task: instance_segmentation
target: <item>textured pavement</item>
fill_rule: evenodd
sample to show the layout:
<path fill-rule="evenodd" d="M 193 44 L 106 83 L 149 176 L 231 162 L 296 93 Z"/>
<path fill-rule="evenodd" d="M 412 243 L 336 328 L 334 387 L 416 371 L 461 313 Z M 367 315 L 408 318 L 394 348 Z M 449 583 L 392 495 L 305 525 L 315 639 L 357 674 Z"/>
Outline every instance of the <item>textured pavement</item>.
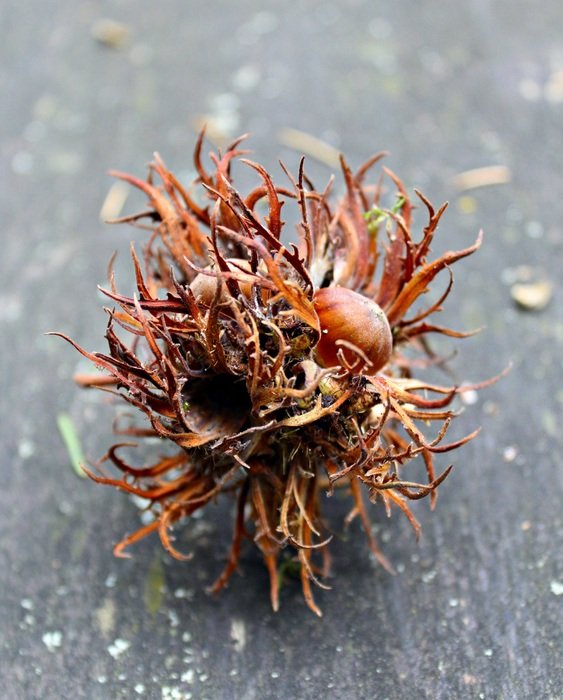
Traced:
<path fill-rule="evenodd" d="M 563 332 L 561 276 L 563 232 L 563 6 L 558 1 L 473 0 L 463 3 L 273 1 L 205 2 L 190 0 L 87 2 L 4 2 L 1 12 L 0 253 L 0 419 L 2 499 L 0 514 L 0 676 L 5 700 L 149 698 L 199 699 L 342 698 L 349 699 L 562 698 L 563 489 L 561 428 Z M 294 171 L 299 158 L 291 128 L 311 134 L 342 150 L 354 166 L 381 148 L 391 152 L 386 164 L 435 202 L 450 201 L 434 251 L 470 245 L 481 226 L 486 232 L 482 250 L 456 267 L 456 286 L 442 319 L 457 328 L 486 327 L 479 336 L 463 341 L 452 364 L 456 376 L 479 381 L 514 363 L 510 376 L 486 391 L 459 418 L 459 435 L 483 425 L 481 436 L 454 456 L 455 469 L 442 488 L 434 514 L 424 500 L 415 506 L 424 534 L 418 546 L 406 520 L 372 509 L 375 528 L 399 575 L 391 577 L 372 561 L 358 525 L 335 543 L 333 591 L 317 593 L 325 617 L 317 620 L 305 607 L 297 584 L 282 589 L 280 613 L 270 612 L 265 570 L 249 549 L 229 588 L 216 600 L 203 591 L 219 572 L 229 544 L 230 508 L 225 502 L 188 526 L 179 537 L 196 555 L 190 564 L 171 561 L 154 538 L 135 546 L 131 560 L 114 559 L 112 544 L 139 525 L 139 509 L 125 496 L 76 477 L 57 429 L 57 415 L 68 412 L 90 457 L 100 456 L 110 443 L 113 410 L 104 397 L 75 389 L 70 377 L 85 366 L 71 349 L 43 332 L 62 329 L 87 348 L 101 350 L 105 318 L 96 285 L 104 282 L 108 257 L 118 249 L 117 279 L 130 279 L 127 245 L 140 231 L 102 226 L 98 214 L 112 180 L 105 173 L 111 167 L 140 175 L 156 149 L 170 168 L 189 178 L 195 133 L 204 120 L 215 138 L 251 131 L 253 156 L 274 170 L 280 156 Z M 511 299 L 513 284 L 538 274 L 556 286 L 546 309 L 524 312 Z M 468 189 L 455 175 L 484 166 L 506 166 L 510 182 Z M 311 159 L 309 170 L 318 183 L 329 178 L 330 168 Z M 129 35 L 108 34 L 103 17 L 123 23 Z M 124 209 L 132 212 L 139 203 L 131 194 Z M 116 46 L 103 45 L 94 35 L 115 39 Z M 344 511 L 335 498 L 334 516 Z"/>

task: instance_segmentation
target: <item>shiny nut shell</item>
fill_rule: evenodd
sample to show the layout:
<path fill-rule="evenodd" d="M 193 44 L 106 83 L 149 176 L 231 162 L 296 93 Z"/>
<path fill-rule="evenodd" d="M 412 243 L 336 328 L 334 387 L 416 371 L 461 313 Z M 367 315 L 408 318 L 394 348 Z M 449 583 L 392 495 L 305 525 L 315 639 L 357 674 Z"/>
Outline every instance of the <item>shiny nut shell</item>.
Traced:
<path fill-rule="evenodd" d="M 212 303 L 217 287 L 217 277 L 199 272 L 190 284 L 190 287 L 195 296 L 199 301 L 208 306 Z M 233 263 L 229 268 L 239 276 L 239 284 L 242 294 L 249 298 L 251 294 L 253 284 L 255 279 L 253 275 L 246 275 L 241 270 L 247 269 L 250 273 L 250 264 L 247 260 L 236 258 L 229 258 L 226 263 Z M 221 281 L 224 287 L 225 282 Z M 205 269 L 211 270 L 211 267 Z"/>
<path fill-rule="evenodd" d="M 355 346 L 367 357 L 371 364 L 367 368 L 363 362 L 357 362 L 357 354 L 349 349 L 342 347 L 345 358 L 349 365 L 356 365 L 356 372 L 374 373 L 382 369 L 389 362 L 392 352 L 392 333 L 387 319 L 383 311 L 375 302 L 352 290 L 341 287 L 330 287 L 317 290 L 314 296 L 314 305 L 321 325 L 321 337 L 316 348 L 319 363 L 328 367 L 339 365 L 338 352 L 340 348 L 338 341 L 342 340 Z"/>

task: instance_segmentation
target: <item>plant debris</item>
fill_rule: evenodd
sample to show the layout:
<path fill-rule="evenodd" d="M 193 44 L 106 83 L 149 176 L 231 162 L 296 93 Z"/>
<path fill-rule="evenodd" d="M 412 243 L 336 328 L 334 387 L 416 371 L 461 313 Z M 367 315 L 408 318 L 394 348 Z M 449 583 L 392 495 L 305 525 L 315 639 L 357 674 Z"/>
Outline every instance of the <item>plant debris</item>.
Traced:
<path fill-rule="evenodd" d="M 287 127 L 282 129 L 278 133 L 278 140 L 280 144 L 306 155 L 332 168 L 338 168 L 340 161 L 340 154 L 338 150 L 326 142 L 300 130 Z"/>
<path fill-rule="evenodd" d="M 85 460 L 81 446 L 80 440 L 78 436 L 72 420 L 69 415 L 65 413 L 60 413 L 57 418 L 57 423 L 60 434 L 67 450 L 70 462 L 76 474 L 82 478 L 87 477 L 83 467 Z"/>
<path fill-rule="evenodd" d="M 130 189 L 124 182 L 118 181 L 112 185 L 108 192 L 100 210 L 100 220 L 106 222 L 111 219 L 117 218 L 121 213 L 128 197 Z"/>
<path fill-rule="evenodd" d="M 507 166 L 501 165 L 486 166 L 465 171 L 456 175 L 453 179 L 454 187 L 459 191 L 465 191 L 487 186 L 507 184 L 511 181 L 512 177 L 511 171 Z"/>

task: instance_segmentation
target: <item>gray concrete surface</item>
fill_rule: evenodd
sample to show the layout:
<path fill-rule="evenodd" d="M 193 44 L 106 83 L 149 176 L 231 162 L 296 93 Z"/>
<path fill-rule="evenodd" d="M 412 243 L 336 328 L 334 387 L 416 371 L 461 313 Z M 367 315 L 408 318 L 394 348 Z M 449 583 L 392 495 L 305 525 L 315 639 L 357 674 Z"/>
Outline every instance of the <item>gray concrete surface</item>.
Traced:
<path fill-rule="evenodd" d="M 7 0 L 0 9 L 1 161 L 0 306 L 1 368 L 0 655 L 1 696 L 7 700 L 143 698 L 256 699 L 284 698 L 495 699 L 561 698 L 562 595 L 562 293 L 560 285 L 563 231 L 563 6 L 558 1 L 472 0 L 465 2 L 270 1 L 212 2 L 185 0 L 103 2 Z M 456 291 L 443 317 L 457 327 L 487 326 L 481 336 L 465 341 L 453 365 L 459 376 L 480 380 L 514 362 L 511 376 L 485 392 L 460 418 L 459 432 L 483 424 L 483 435 L 455 456 L 456 468 L 444 486 L 434 515 L 423 501 L 415 510 L 425 529 L 419 546 L 398 513 L 389 521 L 375 508 L 374 524 L 399 574 L 392 578 L 370 560 L 359 527 L 335 544 L 333 590 L 317 596 L 325 614 L 320 621 L 307 611 L 297 586 L 284 587 L 280 614 L 270 612 L 265 571 L 252 552 L 243 557 L 243 572 L 217 600 L 202 591 L 220 569 L 228 541 L 228 504 L 211 510 L 181 536 L 197 555 L 189 565 L 171 561 L 153 538 L 136 547 L 132 560 L 114 560 L 111 545 L 140 522 L 137 507 L 120 494 L 76 477 L 55 425 L 58 413 L 70 413 L 88 455 L 97 456 L 109 445 L 112 410 L 101 397 L 76 390 L 70 378 L 81 364 L 71 349 L 42 332 L 63 329 L 88 348 L 100 348 L 105 319 L 94 286 L 104 281 L 107 257 L 119 248 L 117 273 L 123 280 L 130 270 L 125 252 L 134 232 L 101 226 L 98 212 L 111 182 L 105 173 L 110 166 L 142 175 L 154 149 L 181 175 L 189 176 L 195 128 L 203 120 L 231 134 L 252 130 L 254 157 L 273 168 L 280 155 L 294 168 L 299 155 L 281 143 L 280 130 L 291 126 L 341 147 L 355 165 L 376 149 L 390 150 L 389 166 L 435 201 L 451 200 L 435 251 L 468 244 L 482 225 L 487 235 L 481 252 L 458 266 Z M 521 265 L 538 268 L 557 286 L 551 304 L 541 312 L 522 312 L 511 301 L 510 290 Z M 457 192 L 451 179 L 460 172 L 487 165 L 507 165 L 513 174 L 509 184 Z M 130 42 L 113 50 L 94 41 L 91 27 L 104 16 L 126 24 Z M 325 165 L 310 165 L 318 181 L 329 176 Z"/>

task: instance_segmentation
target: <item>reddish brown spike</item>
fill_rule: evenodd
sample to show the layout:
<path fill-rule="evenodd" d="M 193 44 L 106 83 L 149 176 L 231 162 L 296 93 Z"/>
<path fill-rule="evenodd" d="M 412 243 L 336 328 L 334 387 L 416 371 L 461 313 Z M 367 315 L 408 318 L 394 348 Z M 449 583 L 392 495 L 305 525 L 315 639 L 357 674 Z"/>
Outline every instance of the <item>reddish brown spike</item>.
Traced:
<path fill-rule="evenodd" d="M 389 322 L 393 325 L 401 320 L 404 315 L 420 295 L 427 290 L 427 286 L 439 272 L 457 261 L 474 253 L 481 246 L 483 235 L 481 231 L 475 244 L 462 250 L 448 252 L 435 261 L 424 266 L 406 283 L 391 305 L 386 311 Z"/>

